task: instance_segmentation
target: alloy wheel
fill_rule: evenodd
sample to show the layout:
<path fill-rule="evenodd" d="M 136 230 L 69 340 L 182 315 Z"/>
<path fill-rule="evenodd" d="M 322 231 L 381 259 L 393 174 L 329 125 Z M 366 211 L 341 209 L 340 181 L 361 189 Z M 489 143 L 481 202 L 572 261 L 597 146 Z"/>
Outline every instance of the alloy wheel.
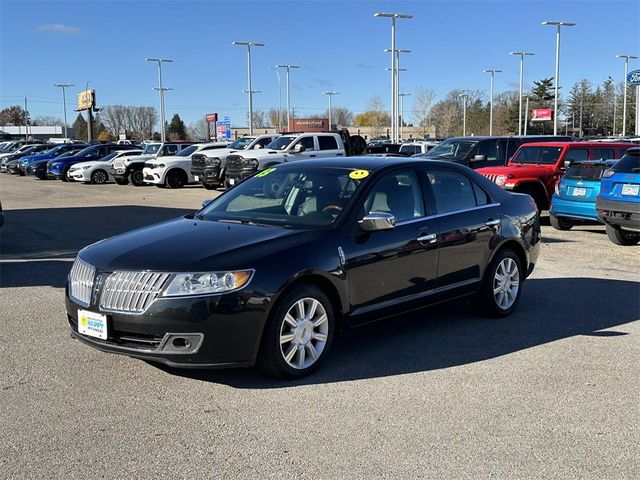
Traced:
<path fill-rule="evenodd" d="M 494 299 L 498 307 L 503 310 L 509 309 L 514 303 L 517 297 L 520 284 L 519 268 L 517 263 L 511 257 L 505 257 L 499 264 L 494 275 L 493 288 Z"/>
<path fill-rule="evenodd" d="M 307 297 L 296 301 L 289 309 L 283 318 L 280 330 L 280 351 L 287 364 L 295 369 L 305 369 L 313 365 L 318 360 L 326 346 L 329 332 L 329 323 L 326 311 L 322 304 L 316 299 Z"/>

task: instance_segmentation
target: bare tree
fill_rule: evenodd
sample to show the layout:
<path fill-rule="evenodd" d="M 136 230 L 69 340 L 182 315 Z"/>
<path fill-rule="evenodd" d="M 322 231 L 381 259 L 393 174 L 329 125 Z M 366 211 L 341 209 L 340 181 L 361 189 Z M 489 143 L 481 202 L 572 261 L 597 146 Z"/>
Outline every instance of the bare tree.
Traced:
<path fill-rule="evenodd" d="M 431 111 L 436 94 L 434 90 L 421 87 L 416 90 L 412 113 L 417 125 L 423 128 L 423 134 L 429 125 L 429 119 Z"/>
<path fill-rule="evenodd" d="M 253 113 L 253 127 L 256 128 L 263 128 L 267 127 L 268 118 L 266 112 L 263 110 L 254 110 Z M 248 112 L 247 114 L 247 121 L 248 119 Z"/>
<path fill-rule="evenodd" d="M 333 107 L 332 110 L 332 125 L 344 127 L 352 126 L 354 122 L 354 115 L 352 111 L 345 107 Z M 328 119 L 329 113 L 328 108 L 322 116 Z"/>
<path fill-rule="evenodd" d="M 118 137 L 120 133 L 124 133 L 127 126 L 127 107 L 122 105 L 114 105 L 105 107 L 101 111 L 101 116 L 102 122 L 110 135 L 116 138 Z"/>
<path fill-rule="evenodd" d="M 209 134 L 208 125 L 205 119 L 202 118 L 194 122 L 189 125 L 187 130 L 188 136 L 190 140 L 195 141 L 205 139 L 209 139 Z"/>
<path fill-rule="evenodd" d="M 59 118 L 51 116 L 39 116 L 31 119 L 30 124 L 34 126 L 63 126 L 63 121 Z"/>
<path fill-rule="evenodd" d="M 269 124 L 273 127 L 277 129 L 286 130 L 286 121 L 287 123 L 286 114 L 286 109 L 280 109 L 280 111 L 275 108 L 271 108 L 267 113 Z M 278 118 L 278 113 L 279 115 L 280 118 Z"/>

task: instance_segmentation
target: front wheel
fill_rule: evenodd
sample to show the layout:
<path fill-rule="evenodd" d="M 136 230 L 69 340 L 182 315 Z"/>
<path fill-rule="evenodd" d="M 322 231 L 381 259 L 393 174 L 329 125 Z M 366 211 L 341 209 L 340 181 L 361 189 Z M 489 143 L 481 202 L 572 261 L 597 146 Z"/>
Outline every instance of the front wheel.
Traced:
<path fill-rule="evenodd" d="M 144 178 L 142 170 L 138 170 L 131 172 L 130 178 L 133 185 L 137 187 L 145 185 Z"/>
<path fill-rule="evenodd" d="M 171 189 L 176 189 L 183 188 L 188 182 L 187 174 L 180 170 L 176 169 L 168 172 L 165 182 L 166 186 Z"/>
<path fill-rule="evenodd" d="M 607 236 L 615 245 L 627 246 L 637 245 L 640 241 L 640 233 L 624 231 L 620 228 L 607 224 L 605 225 Z"/>
<path fill-rule="evenodd" d="M 570 220 L 555 216 L 550 214 L 550 223 L 553 228 L 557 230 L 566 231 L 571 229 L 575 225 Z"/>
<path fill-rule="evenodd" d="M 285 294 L 272 313 L 264 332 L 258 364 L 271 375 L 280 378 L 296 378 L 305 376 L 316 370 L 329 350 L 333 340 L 335 320 L 332 305 L 325 293 L 316 287 L 309 285 L 294 288 Z"/>
<path fill-rule="evenodd" d="M 487 315 L 495 317 L 503 317 L 508 315 L 514 311 L 518 303 L 521 293 L 524 277 L 520 260 L 514 251 L 510 249 L 505 249 L 497 253 L 487 268 L 479 294 L 479 299 L 480 305 Z"/>
<path fill-rule="evenodd" d="M 104 184 L 106 183 L 108 179 L 108 175 L 106 171 L 99 169 L 94 171 L 91 175 L 91 182 L 95 184 Z"/>

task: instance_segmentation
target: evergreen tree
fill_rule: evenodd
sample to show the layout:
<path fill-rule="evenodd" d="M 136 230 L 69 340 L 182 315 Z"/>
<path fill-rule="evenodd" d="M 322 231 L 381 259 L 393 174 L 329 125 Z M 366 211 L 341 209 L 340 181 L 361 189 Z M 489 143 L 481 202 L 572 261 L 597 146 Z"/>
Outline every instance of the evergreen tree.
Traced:
<path fill-rule="evenodd" d="M 87 123 L 80 112 L 72 125 L 74 132 L 74 139 L 86 141 L 88 133 L 87 128 Z"/>
<path fill-rule="evenodd" d="M 186 140 L 187 136 L 186 126 L 177 113 L 172 118 L 170 123 L 166 129 L 167 135 L 171 140 Z"/>

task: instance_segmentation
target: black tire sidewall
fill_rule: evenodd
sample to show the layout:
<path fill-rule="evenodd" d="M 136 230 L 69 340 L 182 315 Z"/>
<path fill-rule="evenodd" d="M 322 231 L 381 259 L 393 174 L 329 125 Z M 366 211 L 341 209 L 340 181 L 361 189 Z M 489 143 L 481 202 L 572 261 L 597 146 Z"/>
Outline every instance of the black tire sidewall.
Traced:
<path fill-rule="evenodd" d="M 332 346 L 335 330 L 335 312 L 329 299 L 323 291 L 312 285 L 299 285 L 284 293 L 272 310 L 264 330 L 258 360 L 258 365 L 269 374 L 277 378 L 299 378 L 309 375 L 319 367 L 326 357 Z M 287 364 L 280 350 L 280 332 L 284 317 L 294 303 L 303 298 L 313 298 L 319 301 L 324 307 L 329 325 L 329 330 L 325 347 L 317 361 L 309 367 L 301 370 L 295 369 Z"/>
<path fill-rule="evenodd" d="M 100 169 L 99 169 L 92 172 L 91 179 L 92 183 L 97 184 L 103 184 L 107 182 L 108 180 L 108 175 L 104 170 Z M 95 178 L 97 173 L 104 173 L 104 181 L 102 182 L 97 182 Z"/>
<path fill-rule="evenodd" d="M 142 170 L 136 170 L 131 172 L 130 177 L 131 183 L 135 186 L 143 186 L 144 182 Z M 136 180 L 139 177 L 140 181 Z"/>
<path fill-rule="evenodd" d="M 176 189 L 184 187 L 188 182 L 188 176 L 185 180 L 186 175 L 182 171 L 175 169 L 169 171 L 166 175 L 165 185 L 171 189 Z M 172 185 L 173 181 L 171 180 L 175 177 L 176 181 L 179 177 L 182 181 L 182 183 L 176 183 Z"/>
<path fill-rule="evenodd" d="M 632 246 L 638 244 L 640 240 L 640 234 L 633 235 L 630 231 L 627 235 L 620 228 L 607 224 L 605 225 L 607 236 L 611 242 L 617 245 L 624 246 Z"/>

